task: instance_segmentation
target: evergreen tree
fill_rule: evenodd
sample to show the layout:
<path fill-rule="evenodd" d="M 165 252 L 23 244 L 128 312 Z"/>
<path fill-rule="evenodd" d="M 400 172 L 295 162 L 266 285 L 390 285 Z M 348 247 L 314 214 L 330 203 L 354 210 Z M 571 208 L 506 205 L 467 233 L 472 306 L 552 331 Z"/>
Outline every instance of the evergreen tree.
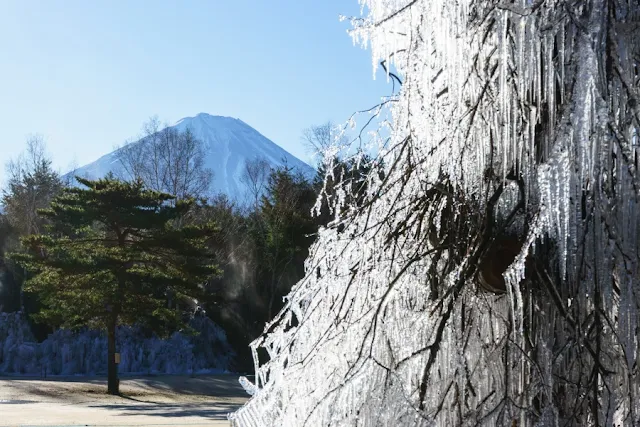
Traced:
<path fill-rule="evenodd" d="M 41 137 L 35 136 L 27 140 L 25 151 L 8 163 L 6 172 L 8 177 L 6 185 L 3 189 L 0 201 L 4 210 L 0 222 L 0 268 L 3 284 L 0 288 L 0 309 L 7 311 L 23 310 L 28 313 L 38 310 L 39 304 L 36 297 L 23 291 L 24 270 L 15 266 L 11 261 L 5 258 L 5 253 L 19 248 L 21 236 L 40 233 L 44 228 L 46 221 L 37 214 L 37 210 L 48 207 L 53 197 L 61 191 L 64 184 L 58 173 L 52 169 L 52 161 L 46 152 L 45 143 Z M 32 325 L 38 338 L 49 332 L 45 325 Z"/>
<path fill-rule="evenodd" d="M 63 187 L 63 183 L 58 173 L 52 169 L 52 160 L 47 157 L 43 140 L 36 137 L 31 139 L 27 142 L 27 150 L 17 159 L 10 162 L 7 168 L 8 178 L 7 186 L 3 189 L 2 202 L 6 218 L 13 229 L 21 235 L 40 233 L 43 228 L 43 218 L 37 215 L 37 210 L 47 207 L 54 196 L 60 192 Z"/>
<path fill-rule="evenodd" d="M 316 194 L 311 184 L 301 175 L 292 173 L 289 169 L 279 168 L 270 173 L 267 188 L 267 194 L 263 198 L 258 226 L 256 230 L 256 244 L 260 257 L 260 264 L 258 274 L 259 283 L 263 285 L 262 291 L 266 307 L 266 322 L 282 307 L 282 297 L 290 290 L 292 285 L 304 276 L 304 261 L 308 254 L 308 249 L 313 241 L 312 235 L 317 231 L 317 227 L 311 215 L 311 209 L 316 199 Z"/>
<path fill-rule="evenodd" d="M 47 234 L 32 235 L 23 239 L 26 253 L 13 255 L 15 260 L 28 268 L 33 275 L 27 282 L 27 288 L 38 292 L 46 306 L 37 316 L 65 327 L 91 326 L 106 329 L 108 337 L 108 393 L 119 394 L 116 360 L 116 325 L 121 324 L 141 324 L 163 335 L 172 329 L 186 326 L 178 310 L 171 309 L 167 302 L 183 296 L 198 297 L 202 295 L 201 284 L 219 271 L 214 265 L 209 242 L 218 233 L 212 223 L 181 227 L 177 225 L 194 204 L 193 200 L 176 201 L 174 196 L 146 189 L 140 180 L 130 183 L 108 178 L 95 181 L 77 178 L 86 188 L 68 188 L 53 200 L 49 209 L 41 210 L 40 214 L 51 222 Z"/>

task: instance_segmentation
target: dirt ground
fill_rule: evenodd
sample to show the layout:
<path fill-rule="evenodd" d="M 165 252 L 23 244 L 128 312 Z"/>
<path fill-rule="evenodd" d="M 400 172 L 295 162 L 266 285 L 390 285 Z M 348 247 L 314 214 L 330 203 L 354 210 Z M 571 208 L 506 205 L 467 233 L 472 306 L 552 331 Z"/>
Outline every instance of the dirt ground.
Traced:
<path fill-rule="evenodd" d="M 204 375 L 195 377 L 183 376 L 164 376 L 122 377 L 120 385 L 122 396 L 111 396 L 106 394 L 106 379 L 97 377 L 68 377 L 43 380 L 30 378 L 0 377 L 0 426 L 102 426 L 230 426 L 226 415 L 245 403 L 248 396 L 239 384 L 236 375 Z"/>

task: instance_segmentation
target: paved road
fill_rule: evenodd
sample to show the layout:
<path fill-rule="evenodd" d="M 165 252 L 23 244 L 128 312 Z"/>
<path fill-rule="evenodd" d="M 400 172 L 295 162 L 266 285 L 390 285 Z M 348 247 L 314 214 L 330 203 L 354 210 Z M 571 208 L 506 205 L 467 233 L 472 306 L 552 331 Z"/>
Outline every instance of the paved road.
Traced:
<path fill-rule="evenodd" d="M 106 395 L 106 381 L 101 378 L 57 378 L 44 381 L 40 380 L 19 378 L 0 378 L 0 426 L 60 426 L 203 426 L 228 427 L 227 414 L 242 405 L 248 399 L 234 375 L 208 375 L 193 378 L 182 376 L 128 377 L 121 379 L 122 398 Z"/>

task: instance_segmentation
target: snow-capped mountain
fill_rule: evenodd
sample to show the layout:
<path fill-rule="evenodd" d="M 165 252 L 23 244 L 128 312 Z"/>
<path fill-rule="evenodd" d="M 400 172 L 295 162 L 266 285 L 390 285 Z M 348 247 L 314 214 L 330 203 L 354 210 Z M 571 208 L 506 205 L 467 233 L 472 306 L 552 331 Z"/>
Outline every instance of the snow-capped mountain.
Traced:
<path fill-rule="evenodd" d="M 205 166 L 213 171 L 214 176 L 211 190 L 215 193 L 226 193 L 232 200 L 243 201 L 246 194 L 245 186 L 241 181 L 246 162 L 258 158 L 266 159 L 270 164 L 272 168 L 285 165 L 298 171 L 310 178 L 315 174 L 315 169 L 286 151 L 241 120 L 233 118 L 200 113 L 194 117 L 187 117 L 178 121 L 173 127 L 182 132 L 189 128 L 195 136 L 203 141 L 205 146 Z M 74 170 L 73 175 L 95 179 L 100 178 L 111 172 L 118 174 L 122 167 L 119 157 L 121 153 L 117 150 L 89 164 Z"/>

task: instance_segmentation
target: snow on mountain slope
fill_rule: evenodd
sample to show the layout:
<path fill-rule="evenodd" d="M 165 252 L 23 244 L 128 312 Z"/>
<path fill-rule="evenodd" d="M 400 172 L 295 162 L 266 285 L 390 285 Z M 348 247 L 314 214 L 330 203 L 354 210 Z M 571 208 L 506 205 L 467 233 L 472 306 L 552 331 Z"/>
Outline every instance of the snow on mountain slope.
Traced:
<path fill-rule="evenodd" d="M 212 185 L 212 193 L 224 193 L 234 200 L 242 202 L 246 195 L 245 187 L 241 180 L 246 161 L 258 158 L 265 158 L 273 168 L 286 165 L 302 173 L 309 178 L 313 177 L 315 170 L 310 166 L 283 149 L 241 120 L 233 118 L 200 113 L 194 117 L 189 117 L 179 120 L 173 127 L 181 131 L 191 129 L 195 136 L 204 142 L 206 155 L 205 166 L 213 171 L 214 175 Z M 77 169 L 74 174 L 82 177 L 95 178 L 103 177 L 109 172 L 114 172 L 117 176 L 122 167 L 119 160 L 119 151 L 117 150 L 100 158 L 94 162 Z"/>

